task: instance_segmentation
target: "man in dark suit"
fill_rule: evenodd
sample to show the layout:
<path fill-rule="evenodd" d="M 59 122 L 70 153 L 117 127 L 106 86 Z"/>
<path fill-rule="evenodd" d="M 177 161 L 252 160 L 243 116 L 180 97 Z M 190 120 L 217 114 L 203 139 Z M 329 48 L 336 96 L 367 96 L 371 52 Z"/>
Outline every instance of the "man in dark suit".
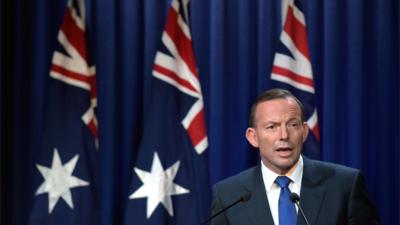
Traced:
<path fill-rule="evenodd" d="M 287 90 L 279 89 L 272 89 L 261 94 L 252 106 L 249 118 L 249 127 L 246 131 L 246 137 L 252 146 L 259 149 L 261 160 L 261 164 L 220 182 L 214 186 L 214 197 L 212 207 L 212 214 L 214 214 L 247 194 L 251 196 L 249 200 L 236 205 L 212 220 L 211 225 L 285 225 L 306 224 L 298 209 L 290 199 L 290 193 L 297 193 L 300 197 L 300 204 L 308 220 L 311 225 L 344 225 L 348 224 L 357 225 L 379 224 L 377 212 L 370 200 L 365 186 L 363 178 L 358 170 L 334 164 L 309 159 L 301 155 L 302 147 L 308 135 L 308 127 L 304 117 L 302 103 Z"/>

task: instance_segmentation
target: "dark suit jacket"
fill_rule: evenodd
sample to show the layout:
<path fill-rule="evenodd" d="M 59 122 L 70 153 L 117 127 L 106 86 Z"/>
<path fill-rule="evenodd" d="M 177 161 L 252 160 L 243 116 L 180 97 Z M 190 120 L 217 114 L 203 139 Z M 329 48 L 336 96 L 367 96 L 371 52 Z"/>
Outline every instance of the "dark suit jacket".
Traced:
<path fill-rule="evenodd" d="M 360 225 L 379 224 L 377 212 L 370 200 L 367 193 L 363 178 L 358 170 L 335 164 L 312 160 L 303 156 L 304 167 L 300 197 L 300 204 L 311 225 Z M 215 213 L 238 199 L 246 193 L 251 193 L 251 198 L 247 202 L 243 202 L 236 205 L 212 220 L 210 224 L 215 225 L 274 225 L 263 181 L 260 165 L 259 165 L 220 182 L 214 186 L 214 196 L 211 215 Z M 299 211 L 297 222 L 298 225 L 304 225 L 306 224 Z"/>

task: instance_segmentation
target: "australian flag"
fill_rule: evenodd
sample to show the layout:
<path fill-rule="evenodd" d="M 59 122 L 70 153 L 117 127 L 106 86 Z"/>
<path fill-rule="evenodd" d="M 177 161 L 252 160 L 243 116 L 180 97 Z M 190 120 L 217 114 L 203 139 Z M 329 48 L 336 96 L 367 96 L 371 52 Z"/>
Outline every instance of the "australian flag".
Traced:
<path fill-rule="evenodd" d="M 36 179 L 35 186 L 35 191 L 32 195 L 33 203 L 29 221 L 29 225 L 62 225 L 99 224 L 99 198 L 97 166 L 98 140 L 98 126 L 95 112 L 97 104 L 96 92 L 95 67 L 89 64 L 86 37 L 85 14 L 85 6 L 83 1 L 74 1 L 70 0 L 65 11 L 61 27 L 58 33 L 58 42 L 52 58 L 49 81 L 49 85 L 42 145 L 37 150 L 35 172 Z"/>
<path fill-rule="evenodd" d="M 280 37 L 279 45 L 275 54 L 272 70 L 270 78 L 274 81 L 277 81 L 275 85 L 290 90 L 304 104 L 305 116 L 311 131 L 305 144 L 304 149 L 304 153 L 309 156 L 315 158 L 320 158 L 319 141 L 320 140 L 317 111 L 315 100 L 315 90 L 310 53 L 308 45 L 306 23 L 301 4 L 299 0 L 282 0 L 282 8 L 283 6 L 282 14 L 283 28 Z"/>
<path fill-rule="evenodd" d="M 161 40 L 161 45 L 155 56 L 150 89 L 151 97 L 146 100 L 143 134 L 140 145 L 137 160 L 132 171 L 133 180 L 131 186 L 126 208 L 125 224 L 147 224 L 196 225 L 200 223 L 207 217 L 209 205 L 209 187 L 207 151 L 208 143 L 205 126 L 204 109 L 203 99 L 196 64 L 189 25 L 188 6 L 188 1 L 173 0 L 170 7 Z"/>

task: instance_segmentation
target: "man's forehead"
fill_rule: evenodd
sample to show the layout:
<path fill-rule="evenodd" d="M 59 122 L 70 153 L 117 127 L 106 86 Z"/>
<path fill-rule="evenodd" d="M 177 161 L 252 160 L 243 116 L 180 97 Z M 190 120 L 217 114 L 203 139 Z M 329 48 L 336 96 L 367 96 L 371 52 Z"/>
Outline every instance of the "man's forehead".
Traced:
<path fill-rule="evenodd" d="M 292 97 L 288 97 L 286 98 L 279 98 L 267 100 L 259 103 L 258 106 L 262 105 L 264 106 L 262 107 L 281 108 L 285 108 L 283 109 L 290 108 L 295 108 L 299 110 L 300 110 L 300 106 L 297 101 L 293 98 Z M 260 107 L 256 107 L 258 108 Z"/>
<path fill-rule="evenodd" d="M 295 119 L 300 119 L 301 117 L 301 111 L 300 107 L 294 99 L 288 99 L 290 98 L 285 99 L 281 98 L 283 99 L 276 99 L 265 101 L 259 104 L 256 111 L 256 114 L 271 117 L 275 117 L 277 118 L 283 116 L 289 117 Z"/>

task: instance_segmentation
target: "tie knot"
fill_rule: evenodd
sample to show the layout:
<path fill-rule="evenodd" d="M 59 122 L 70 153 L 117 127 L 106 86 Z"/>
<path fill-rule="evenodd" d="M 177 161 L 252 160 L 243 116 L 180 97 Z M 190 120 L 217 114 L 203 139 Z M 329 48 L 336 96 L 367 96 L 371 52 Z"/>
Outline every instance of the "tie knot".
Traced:
<path fill-rule="evenodd" d="M 288 186 L 291 181 L 287 176 L 278 176 L 275 181 L 276 184 L 281 188 L 288 188 Z"/>

